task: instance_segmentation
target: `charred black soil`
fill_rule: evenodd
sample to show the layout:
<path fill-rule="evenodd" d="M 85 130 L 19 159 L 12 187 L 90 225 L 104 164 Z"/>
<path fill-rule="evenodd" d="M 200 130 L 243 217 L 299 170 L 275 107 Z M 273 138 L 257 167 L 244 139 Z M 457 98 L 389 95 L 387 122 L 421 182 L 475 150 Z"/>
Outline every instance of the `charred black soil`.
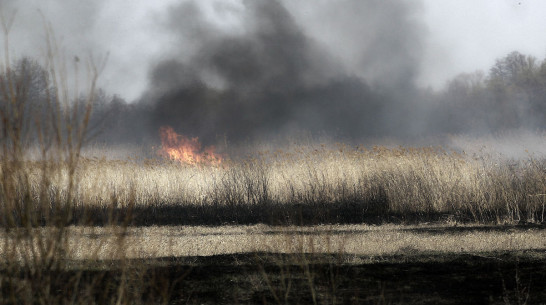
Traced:
<path fill-rule="evenodd" d="M 275 203 L 271 202 L 252 204 L 232 204 L 202 205 L 188 204 L 168 205 L 164 204 L 123 208 L 100 208 L 92 207 L 76 208 L 72 220 L 73 224 L 101 225 L 116 223 L 126 223 L 133 226 L 200 225 L 212 226 L 265 224 L 270 225 L 298 225 L 349 224 L 370 224 L 379 225 L 387 223 L 406 224 L 417 224 L 425 222 L 444 222 L 448 221 L 462 223 L 493 223 L 498 222 L 499 218 L 494 212 L 488 211 L 478 215 L 474 214 L 470 211 L 442 212 L 428 211 L 409 213 L 399 213 L 388 210 L 388 205 L 386 201 L 382 203 L 371 202 L 309 203 Z M 544 214 L 538 213 L 528 213 L 534 219 L 544 220 Z"/>
<path fill-rule="evenodd" d="M 142 300 L 145 304 L 166 301 L 171 304 L 394 304 L 544 304 L 546 299 L 546 251 L 465 254 L 406 253 L 387 257 L 366 257 L 343 255 L 250 253 L 201 257 L 167 258 L 140 260 L 87 262 L 74 261 L 68 270 L 53 272 L 48 275 L 56 279 L 53 283 L 62 283 L 79 278 L 81 290 L 90 285 L 95 287 L 94 301 L 99 303 L 111 301 L 122 281 L 128 288 L 128 293 L 133 290 L 142 292 Z M 10 291 L 18 291 L 9 286 L 17 283 L 2 284 L 5 298 Z"/>

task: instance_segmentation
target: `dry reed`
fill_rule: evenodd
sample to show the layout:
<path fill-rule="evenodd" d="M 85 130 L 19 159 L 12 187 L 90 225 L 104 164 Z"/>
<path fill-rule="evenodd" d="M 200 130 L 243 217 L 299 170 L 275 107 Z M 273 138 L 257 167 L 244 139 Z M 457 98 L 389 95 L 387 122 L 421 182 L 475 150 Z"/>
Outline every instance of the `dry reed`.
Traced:
<path fill-rule="evenodd" d="M 486 158 L 477 158 L 439 148 L 394 148 L 376 147 L 369 149 L 350 147 L 341 144 L 311 149 L 304 147 L 287 151 L 261 152 L 242 160 L 223 163 L 219 166 L 201 165 L 195 166 L 160 160 L 113 160 L 95 158 L 83 159 L 78 164 L 79 181 L 74 192 L 76 207 L 102 210 L 125 209 L 130 203 L 139 210 L 196 209 L 194 217 L 204 222 L 215 209 L 220 213 L 228 208 L 240 213 L 227 222 L 252 223 L 252 215 L 247 215 L 265 207 L 281 210 L 316 208 L 315 212 L 304 216 L 328 222 L 365 222 L 376 217 L 393 221 L 397 218 L 424 220 L 435 218 L 455 221 L 496 222 L 543 222 L 546 196 L 546 160 L 529 159 L 496 161 Z M 60 163 L 47 191 L 53 201 L 57 195 L 57 200 L 70 193 L 67 189 L 70 169 Z M 40 185 L 40 162 L 26 162 L 23 166 L 30 185 Z M 321 210 L 332 208 L 336 215 L 321 216 Z M 31 199 L 37 197 L 39 188 L 32 187 Z M 180 224 L 186 224 L 187 216 L 180 215 Z M 360 219 L 354 219 L 356 210 Z M 254 222 L 261 222 L 259 216 Z"/>

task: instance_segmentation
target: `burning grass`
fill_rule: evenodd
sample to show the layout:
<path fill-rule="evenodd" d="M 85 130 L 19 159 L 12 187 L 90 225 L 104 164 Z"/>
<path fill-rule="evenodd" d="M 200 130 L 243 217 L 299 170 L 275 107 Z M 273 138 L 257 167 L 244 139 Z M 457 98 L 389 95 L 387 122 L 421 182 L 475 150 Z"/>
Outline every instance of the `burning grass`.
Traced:
<path fill-rule="evenodd" d="M 215 153 L 215 148 L 211 146 L 203 148 L 197 137 L 193 138 L 189 138 L 182 135 L 177 134 L 172 127 L 166 126 L 160 127 L 161 147 L 158 154 L 173 161 L 177 161 L 183 164 L 188 164 L 192 165 L 201 164 L 220 164 L 223 158 L 219 154 Z"/>
<path fill-rule="evenodd" d="M 221 164 L 201 163 L 192 164 L 154 159 L 140 160 L 114 160 L 91 158 L 81 160 L 77 168 L 78 182 L 75 192 L 76 218 L 87 209 L 88 222 L 101 223 L 113 213 L 133 212 L 133 224 L 244 224 L 261 223 L 278 224 L 369 223 L 443 220 L 451 222 L 493 222 L 498 224 L 520 222 L 543 222 L 546 202 L 546 160 L 530 158 L 517 160 L 505 160 L 472 156 L 437 148 L 395 148 L 375 147 L 371 149 L 341 145 L 297 147 L 288 151 L 260 152 L 238 161 L 224 160 Z M 68 193 L 66 179 L 68 170 L 59 165 L 48 189 L 52 201 L 59 200 Z M 40 183 L 41 162 L 26 162 L 24 168 L 30 178 L 30 186 Z M 31 187 L 31 193 L 40 188 Z"/>

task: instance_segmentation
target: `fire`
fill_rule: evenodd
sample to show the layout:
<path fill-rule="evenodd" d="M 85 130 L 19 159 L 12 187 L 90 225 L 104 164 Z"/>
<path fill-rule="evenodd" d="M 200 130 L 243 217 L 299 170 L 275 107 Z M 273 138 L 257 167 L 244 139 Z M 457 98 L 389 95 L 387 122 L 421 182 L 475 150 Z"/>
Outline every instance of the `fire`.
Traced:
<path fill-rule="evenodd" d="M 202 148 L 198 138 L 189 138 L 183 135 L 177 134 L 171 126 L 164 126 L 160 128 L 161 146 L 159 153 L 161 155 L 172 160 L 178 161 L 184 164 L 218 164 L 222 162 L 222 158 L 221 155 L 217 154 L 213 146 Z"/>

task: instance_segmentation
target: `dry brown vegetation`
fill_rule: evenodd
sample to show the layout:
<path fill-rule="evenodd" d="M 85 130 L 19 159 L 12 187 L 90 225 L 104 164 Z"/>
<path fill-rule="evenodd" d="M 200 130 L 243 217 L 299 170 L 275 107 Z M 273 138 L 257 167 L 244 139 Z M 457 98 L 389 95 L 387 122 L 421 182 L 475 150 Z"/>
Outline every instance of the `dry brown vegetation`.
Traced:
<path fill-rule="evenodd" d="M 262 152 L 237 161 L 227 161 L 218 166 L 190 165 L 159 159 L 134 159 L 80 158 L 74 167 L 62 160 L 45 161 L 21 159 L 17 168 L 10 159 L 1 165 L 19 174 L 12 191 L 15 206 L 4 226 L 2 237 L 4 303 L 175 303 L 183 299 L 216 303 L 319 303 L 353 302 L 378 304 L 392 298 L 403 299 L 394 288 L 373 277 L 398 274 L 403 266 L 414 263 L 415 276 L 435 277 L 425 271 L 441 263 L 449 277 L 455 267 L 466 275 L 486 266 L 512 271 L 488 277 L 487 269 L 482 270 L 485 281 L 500 281 L 494 289 L 469 283 L 494 295 L 503 294 L 504 302 L 528 300 L 530 281 L 521 283 L 521 273 L 540 279 L 545 236 L 542 224 L 544 215 L 545 161 L 531 158 L 511 161 L 476 157 L 437 148 L 372 148 L 322 145 L 317 147 L 307 146 L 286 151 Z M 275 225 L 201 227 L 191 226 L 132 226 L 178 224 L 242 224 L 267 223 Z M 523 259 L 522 271 L 510 269 L 513 258 L 498 258 L 504 253 L 516 253 L 516 260 Z M 379 270 L 371 271 L 370 279 L 357 272 L 388 263 L 389 273 Z M 364 222 L 383 224 L 379 226 L 343 224 Z M 468 263 L 452 255 L 468 256 Z M 522 228 L 511 225 L 522 222 L 529 223 Z M 202 261 L 207 255 L 219 261 Z M 435 225 L 419 225 L 434 219 Z M 214 296 L 211 289 L 223 292 Z M 226 272 L 215 276 L 219 268 Z M 470 262 L 481 261 L 477 267 Z M 99 228 L 88 224 L 103 224 Z"/>
<path fill-rule="evenodd" d="M 103 223 L 110 212 L 115 211 L 119 215 L 135 210 L 133 224 L 202 224 L 247 223 L 296 224 L 435 221 L 504 223 L 525 222 L 539 223 L 544 221 L 546 198 L 546 160 L 533 158 L 509 160 L 472 156 L 435 147 L 417 148 L 353 147 L 339 144 L 292 148 L 288 151 L 260 152 L 239 161 L 227 161 L 218 166 L 204 165 L 187 165 L 158 159 L 112 160 L 104 158 L 81 159 L 75 172 L 79 180 L 73 191 L 69 190 L 70 166 L 60 163 L 55 165 L 46 190 L 40 190 L 42 162 L 23 162 L 22 168 L 28 178 L 30 198 L 39 198 L 39 192 L 46 192 L 51 202 L 66 200 L 66 195 L 74 196 L 75 209 L 94 211 L 86 214 L 87 221 Z"/>
<path fill-rule="evenodd" d="M 74 304 L 285 303 L 385 303 L 393 289 L 382 284 L 385 278 L 404 273 L 405 264 L 375 265 L 383 256 L 410 257 L 423 253 L 436 253 L 449 276 L 451 263 L 469 273 L 476 271 L 476 265 L 449 258 L 450 254 L 515 251 L 527 260 L 522 266 L 542 284 L 544 237 L 543 229 L 546 186 L 546 160 L 533 158 L 500 162 L 490 158 L 479 158 L 437 148 L 366 148 L 341 145 L 303 146 L 281 151 L 258 152 L 236 161 L 227 161 L 218 166 L 199 165 L 194 166 L 154 159 L 115 160 L 82 156 L 96 89 L 95 85 L 102 66 L 91 59 L 87 63 L 89 86 L 68 91 L 67 64 L 60 57 L 51 29 L 46 24 L 47 52 L 44 68 L 38 75 L 45 84 L 40 110 L 35 112 L 29 93 L 27 63 L 14 70 L 9 54 L 9 32 L 13 19 L 0 15 L 5 39 L 5 47 L 0 78 L 0 304 Z M 528 286 L 520 286 L 520 273 L 516 270 L 516 285 L 503 279 L 493 288 L 486 288 L 486 293 L 497 294 L 502 289 L 504 300 L 524 301 Z M 441 221 L 441 226 L 426 227 L 346 225 L 350 223 L 410 223 L 430 220 Z M 534 223 L 529 229 L 490 229 L 481 225 L 469 226 L 460 222 L 503 224 L 521 222 Z M 212 227 L 144 227 L 138 225 L 193 224 L 223 224 L 228 223 L 261 225 Z M 415 276 L 432 275 L 422 271 L 436 265 L 434 261 L 413 267 Z M 489 281 L 489 256 L 475 255 L 486 260 L 480 274 Z M 413 284 L 414 278 L 402 279 L 406 282 L 393 282 L 394 287 Z M 77 76 L 80 63 L 76 61 L 73 66 Z M 324 225 L 307 227 L 303 224 Z"/>
<path fill-rule="evenodd" d="M 539 251 L 546 248 L 546 232 L 539 227 L 507 227 L 464 225 L 454 227 L 450 225 L 384 225 L 380 226 L 358 225 L 336 225 L 304 227 L 298 226 L 277 226 L 254 225 L 250 226 L 217 226 L 213 227 L 193 226 L 167 226 L 131 227 L 121 230 L 117 227 L 99 227 L 71 226 L 67 228 L 67 240 L 64 259 L 78 261 L 121 259 L 146 259 L 168 257 L 188 257 L 221 255 L 243 253 L 276 253 L 297 254 L 306 253 L 343 255 L 345 263 L 353 263 L 352 258 L 365 258 L 369 262 L 397 254 L 411 256 L 425 253 L 446 254 L 487 253 L 513 251 Z M 8 252 L 16 250 L 11 248 L 6 251 L 0 245 L 0 252 L 9 257 L 17 257 L 19 261 L 30 252 L 34 241 L 34 248 L 38 249 L 38 239 L 20 238 L 16 253 Z M 32 230 L 32 235 L 44 238 L 55 233 L 54 229 L 49 227 Z M 15 238 L 16 232 L 7 235 L 1 234 L 0 238 Z"/>

